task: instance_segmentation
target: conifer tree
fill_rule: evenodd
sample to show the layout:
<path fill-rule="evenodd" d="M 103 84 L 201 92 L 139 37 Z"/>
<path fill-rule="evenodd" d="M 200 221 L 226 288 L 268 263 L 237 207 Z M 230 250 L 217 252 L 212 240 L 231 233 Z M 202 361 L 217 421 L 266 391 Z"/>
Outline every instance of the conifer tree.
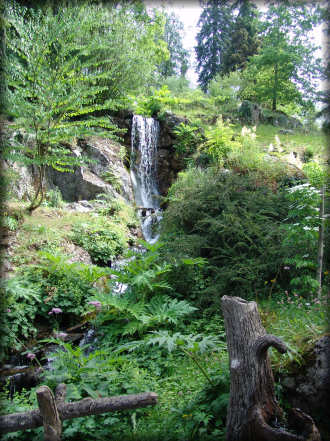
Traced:
<path fill-rule="evenodd" d="M 166 21 L 165 22 L 164 39 L 167 44 L 169 52 L 169 58 L 163 62 L 160 66 L 160 72 L 163 78 L 175 75 L 185 76 L 187 70 L 189 65 L 188 56 L 188 51 L 184 48 L 182 42 L 184 25 L 174 13 L 169 14 L 165 14 Z"/>
<path fill-rule="evenodd" d="M 232 10 L 227 0 L 207 0 L 203 6 L 203 10 L 199 19 L 198 25 L 201 29 L 197 35 L 197 45 L 195 48 L 197 60 L 197 69 L 199 73 L 198 83 L 205 92 L 209 83 L 221 69 L 221 65 L 229 43 L 230 28 L 233 21 Z"/>
<path fill-rule="evenodd" d="M 249 0 L 239 0 L 234 4 L 233 9 L 240 8 L 230 35 L 230 40 L 221 68 L 221 73 L 226 74 L 236 70 L 242 70 L 245 68 L 248 58 L 256 54 L 259 46 L 258 30 L 257 21 L 258 13 L 256 5 Z"/>

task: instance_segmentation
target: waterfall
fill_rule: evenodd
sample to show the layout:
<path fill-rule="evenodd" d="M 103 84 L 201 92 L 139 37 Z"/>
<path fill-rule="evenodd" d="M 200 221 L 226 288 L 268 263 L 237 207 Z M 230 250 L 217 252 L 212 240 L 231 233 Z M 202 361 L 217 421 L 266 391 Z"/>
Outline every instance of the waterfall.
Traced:
<path fill-rule="evenodd" d="M 153 243 L 157 241 L 159 235 L 155 230 L 161 217 L 159 206 L 159 194 L 157 182 L 157 148 L 159 132 L 159 122 L 152 118 L 147 118 L 140 115 L 134 115 L 132 123 L 131 142 L 131 176 L 136 205 L 140 208 L 139 212 L 141 219 L 141 225 L 143 234 L 146 241 Z"/>

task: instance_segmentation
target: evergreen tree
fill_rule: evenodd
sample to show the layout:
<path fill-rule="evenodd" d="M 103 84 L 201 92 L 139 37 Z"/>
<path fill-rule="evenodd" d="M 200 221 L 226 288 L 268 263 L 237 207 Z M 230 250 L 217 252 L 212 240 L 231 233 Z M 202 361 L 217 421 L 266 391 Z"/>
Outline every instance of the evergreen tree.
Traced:
<path fill-rule="evenodd" d="M 189 62 L 188 57 L 189 53 L 183 46 L 182 42 L 184 25 L 174 13 L 168 14 L 165 13 L 166 22 L 165 23 L 164 39 L 167 44 L 169 52 L 169 58 L 160 65 L 160 72 L 163 77 L 167 77 L 176 75 L 185 76 L 189 66 Z"/>
<path fill-rule="evenodd" d="M 233 9 L 240 8 L 230 36 L 230 40 L 221 68 L 221 73 L 226 74 L 236 70 L 242 70 L 245 68 L 248 58 L 256 54 L 258 50 L 259 44 L 257 21 L 258 13 L 257 6 L 248 0 L 239 0 L 234 4 Z"/>
<path fill-rule="evenodd" d="M 314 54 L 317 48 L 310 39 L 310 33 L 320 21 L 322 11 L 318 5 L 306 5 L 298 1 L 290 2 L 277 0 L 270 3 L 262 24 L 262 46 L 258 54 L 251 57 L 246 72 L 249 84 L 242 93 L 242 97 L 270 104 L 273 111 L 277 109 L 278 104 L 285 104 L 292 102 L 309 105 L 316 97 L 317 80 L 322 76 L 322 65 L 320 59 L 315 59 Z"/>
<path fill-rule="evenodd" d="M 197 69 L 199 73 L 198 83 L 205 92 L 209 83 L 221 69 L 221 65 L 229 43 L 229 38 L 231 26 L 233 21 L 232 10 L 227 0 L 207 0 L 204 4 L 203 9 L 198 24 L 200 30 L 197 36 L 197 45 L 195 48 L 197 60 Z"/>

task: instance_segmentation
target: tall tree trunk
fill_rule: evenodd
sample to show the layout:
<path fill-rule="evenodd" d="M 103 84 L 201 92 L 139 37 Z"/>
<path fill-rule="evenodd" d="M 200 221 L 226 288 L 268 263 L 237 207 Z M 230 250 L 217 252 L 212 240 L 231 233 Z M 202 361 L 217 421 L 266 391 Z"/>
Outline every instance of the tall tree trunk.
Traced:
<path fill-rule="evenodd" d="M 277 105 L 277 99 L 278 81 L 278 65 L 276 62 L 274 69 L 274 78 L 273 93 L 272 110 L 275 111 L 276 111 Z"/>
<path fill-rule="evenodd" d="M 268 348 L 272 346 L 282 353 L 286 352 L 287 348 L 283 342 L 275 336 L 267 334 L 261 323 L 256 303 L 246 301 L 237 297 L 223 296 L 222 301 L 222 306 L 225 324 L 229 356 L 231 380 L 230 389 L 230 399 L 227 416 L 227 441 L 320 441 L 319 433 L 312 419 L 300 411 L 293 409 L 290 421 L 292 428 L 299 428 L 298 435 L 289 432 L 278 424 L 283 424 L 282 418 L 283 413 L 275 397 L 274 381 L 271 367 L 267 352 Z"/>
<path fill-rule="evenodd" d="M 27 209 L 28 213 L 30 214 L 41 205 L 44 199 L 45 191 L 44 185 L 45 175 L 45 165 L 42 165 L 38 166 L 38 179 L 34 196 L 28 208 Z"/>

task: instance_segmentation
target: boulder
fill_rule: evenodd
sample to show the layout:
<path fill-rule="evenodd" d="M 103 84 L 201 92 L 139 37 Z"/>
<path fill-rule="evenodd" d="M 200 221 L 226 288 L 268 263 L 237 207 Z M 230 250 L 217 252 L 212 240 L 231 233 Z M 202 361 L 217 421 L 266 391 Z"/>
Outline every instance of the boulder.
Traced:
<path fill-rule="evenodd" d="M 281 111 L 274 111 L 267 114 L 269 115 L 264 115 L 264 118 L 265 122 L 273 125 L 276 126 L 291 130 L 293 129 L 302 128 L 303 124 L 296 118 L 288 115 Z"/>
<path fill-rule="evenodd" d="M 239 109 L 239 111 L 240 119 L 245 123 L 253 125 L 257 124 L 262 120 L 263 116 L 262 110 L 260 106 L 256 103 L 252 102 L 248 100 L 244 100 L 241 105 Z"/>
<path fill-rule="evenodd" d="M 281 380 L 285 397 L 292 407 L 298 407 L 315 418 L 316 423 L 325 439 L 329 439 L 330 433 L 327 429 L 330 418 L 330 335 L 325 335 L 318 340 L 311 351 L 306 356 L 306 365 L 299 368 L 299 373 L 293 373 L 282 376 Z"/>
<path fill-rule="evenodd" d="M 57 186 L 60 190 L 64 200 L 71 202 L 94 199 L 101 193 L 105 193 L 109 194 L 115 198 L 120 198 L 121 194 L 129 203 L 134 201 L 129 172 L 124 166 L 122 158 L 125 154 L 125 147 L 114 141 L 106 138 L 90 137 L 79 141 L 76 149 L 72 151 L 72 154 L 78 156 L 84 155 L 92 161 L 83 167 L 75 167 L 74 173 L 59 172 L 51 168 L 47 169 L 47 180 L 50 187 Z M 113 182 L 106 182 L 106 176 L 107 172 L 111 174 Z"/>

